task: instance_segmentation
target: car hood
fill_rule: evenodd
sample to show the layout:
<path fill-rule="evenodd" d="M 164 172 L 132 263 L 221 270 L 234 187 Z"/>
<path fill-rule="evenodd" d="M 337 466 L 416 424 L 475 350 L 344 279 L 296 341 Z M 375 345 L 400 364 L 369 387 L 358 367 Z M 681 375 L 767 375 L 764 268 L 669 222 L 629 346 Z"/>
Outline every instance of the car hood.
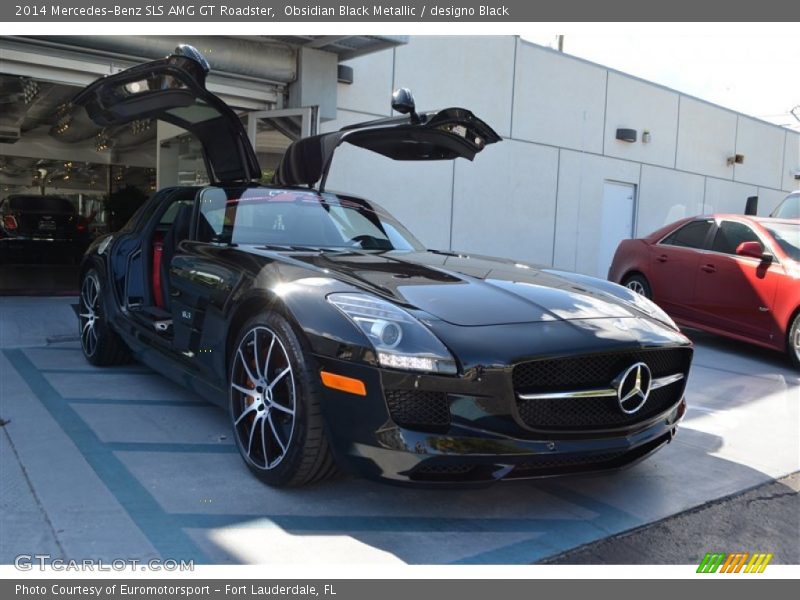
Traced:
<path fill-rule="evenodd" d="M 585 284 L 586 277 L 577 282 L 551 271 L 500 259 L 467 256 L 440 252 L 396 252 L 382 253 L 347 251 L 348 252 L 291 253 L 291 261 L 299 261 L 355 286 L 410 308 L 423 311 L 439 319 L 456 325 L 474 326 L 582 319 L 643 317 L 630 303 L 603 290 Z M 608 282 L 596 280 L 599 285 L 609 286 Z"/>

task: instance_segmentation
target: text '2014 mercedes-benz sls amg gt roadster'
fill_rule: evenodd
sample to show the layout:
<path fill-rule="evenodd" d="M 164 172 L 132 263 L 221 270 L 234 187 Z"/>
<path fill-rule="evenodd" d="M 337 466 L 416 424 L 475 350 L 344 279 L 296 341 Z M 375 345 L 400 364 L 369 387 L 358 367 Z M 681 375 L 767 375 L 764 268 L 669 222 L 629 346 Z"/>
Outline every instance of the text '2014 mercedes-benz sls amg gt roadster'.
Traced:
<path fill-rule="evenodd" d="M 399 222 L 373 202 L 324 190 L 334 151 L 344 143 L 397 160 L 469 160 L 501 137 L 468 110 L 455 108 L 417 114 L 410 91 L 395 91 L 392 106 L 401 115 L 300 139 L 288 147 L 270 185 L 260 185 L 261 168 L 238 115 L 204 86 L 209 64 L 192 47 L 182 46 L 171 56 L 100 79 L 75 96 L 74 106 L 101 127 L 156 117 L 187 130 L 200 139 L 211 184 L 203 187 L 173 187 L 156 192 L 121 230 L 94 240 L 82 261 L 79 316 L 82 349 L 90 364 L 111 366 L 132 357 L 228 409 L 237 448 L 250 471 L 272 486 L 300 485 L 322 479 L 343 467 L 368 477 L 413 484 L 471 484 L 621 468 L 640 460 L 671 440 L 685 411 L 684 391 L 692 357 L 692 345 L 658 306 L 622 286 L 580 275 L 503 260 L 424 248 Z"/>

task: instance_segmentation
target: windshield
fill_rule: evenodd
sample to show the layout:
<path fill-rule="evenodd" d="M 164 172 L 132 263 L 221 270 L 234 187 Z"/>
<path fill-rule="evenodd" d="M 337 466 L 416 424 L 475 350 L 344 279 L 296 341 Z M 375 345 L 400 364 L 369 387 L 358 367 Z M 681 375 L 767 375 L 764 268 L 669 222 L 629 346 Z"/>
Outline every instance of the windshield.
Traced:
<path fill-rule="evenodd" d="M 780 247 L 792 260 L 800 262 L 800 224 L 771 224 L 765 227 Z"/>
<path fill-rule="evenodd" d="M 422 245 L 397 221 L 386 212 L 359 199 L 312 191 L 262 188 L 227 189 L 219 188 L 206 188 L 199 197 L 200 215 L 197 238 L 202 241 L 284 247 L 337 248 L 353 248 L 384 251 L 393 250 L 411 251 L 423 249 Z"/>

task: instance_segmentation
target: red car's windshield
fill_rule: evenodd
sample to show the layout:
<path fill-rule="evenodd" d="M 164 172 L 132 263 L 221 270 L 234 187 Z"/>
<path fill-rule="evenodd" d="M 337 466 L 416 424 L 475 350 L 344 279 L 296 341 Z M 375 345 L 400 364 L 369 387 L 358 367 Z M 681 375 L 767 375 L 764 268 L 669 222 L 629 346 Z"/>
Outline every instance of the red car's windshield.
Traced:
<path fill-rule="evenodd" d="M 209 188 L 202 191 L 199 201 L 201 221 L 198 230 L 214 241 L 229 243 L 322 248 L 355 248 L 375 250 L 421 250 L 422 246 L 399 222 L 385 212 L 377 210 L 362 201 L 313 191 L 254 188 L 242 190 L 227 190 L 220 188 Z"/>
<path fill-rule="evenodd" d="M 781 223 L 779 224 L 770 224 L 765 227 L 780 248 L 794 261 L 800 262 L 800 224 Z"/>

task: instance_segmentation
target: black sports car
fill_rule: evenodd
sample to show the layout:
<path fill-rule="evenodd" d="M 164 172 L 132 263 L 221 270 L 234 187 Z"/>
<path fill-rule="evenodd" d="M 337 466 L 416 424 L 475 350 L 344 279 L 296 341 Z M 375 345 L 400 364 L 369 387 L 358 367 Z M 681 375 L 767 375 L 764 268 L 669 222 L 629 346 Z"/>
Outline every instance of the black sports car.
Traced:
<path fill-rule="evenodd" d="M 691 344 L 656 305 L 623 287 L 589 277 L 497 259 L 426 249 L 398 222 L 373 202 L 323 190 L 334 149 L 346 142 L 400 161 L 470 159 L 500 137 L 472 113 L 458 107 L 418 115 L 408 90 L 396 91 L 393 105 L 402 115 L 299 140 L 289 147 L 270 186 L 256 184 L 262 171 L 237 115 L 203 86 L 209 65 L 191 47 L 180 47 L 173 56 L 124 71 L 91 84 L 73 100 L 100 126 L 144 118 L 159 118 L 189 130 L 201 140 L 212 184 L 205 187 L 173 187 L 156 192 L 121 231 L 97 239 L 87 251 L 81 267 L 80 330 L 84 356 L 95 365 L 118 364 L 130 355 L 213 401 L 227 405 L 238 449 L 250 470 L 271 486 L 298 485 L 324 478 L 343 465 L 365 476 L 412 483 L 472 483 L 619 468 L 641 459 L 671 440 L 685 411 L 684 390 L 692 356 Z"/>
<path fill-rule="evenodd" d="M 78 260 L 83 254 L 90 242 L 89 221 L 79 214 L 72 202 L 66 198 L 52 195 L 16 194 L 0 201 L 0 261 L 14 257 L 37 258 L 46 252 L 64 254 L 74 261 Z"/>

